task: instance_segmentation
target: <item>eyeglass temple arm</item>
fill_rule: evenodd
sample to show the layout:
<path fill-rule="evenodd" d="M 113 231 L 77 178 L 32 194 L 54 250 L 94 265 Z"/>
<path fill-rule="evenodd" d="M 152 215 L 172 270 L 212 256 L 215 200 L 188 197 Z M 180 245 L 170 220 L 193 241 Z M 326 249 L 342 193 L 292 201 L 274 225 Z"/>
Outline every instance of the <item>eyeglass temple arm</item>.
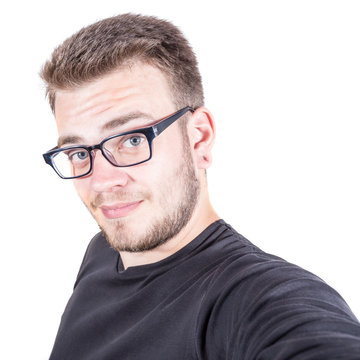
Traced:
<path fill-rule="evenodd" d="M 188 106 L 180 110 L 173 115 L 166 119 L 166 120 L 159 123 L 153 126 L 153 128 L 155 135 L 156 136 L 160 135 L 162 132 L 174 122 L 182 116 L 188 111 L 194 112 L 196 110 L 191 107 Z"/>

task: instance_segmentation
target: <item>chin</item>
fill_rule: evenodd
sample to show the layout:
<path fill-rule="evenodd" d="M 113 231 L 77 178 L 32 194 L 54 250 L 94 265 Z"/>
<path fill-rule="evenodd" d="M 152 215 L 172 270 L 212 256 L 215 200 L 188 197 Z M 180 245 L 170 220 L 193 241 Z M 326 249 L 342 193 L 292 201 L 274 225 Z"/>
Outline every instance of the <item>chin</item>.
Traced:
<path fill-rule="evenodd" d="M 103 233 L 111 247 L 120 252 L 122 251 L 131 252 L 143 252 L 152 250 L 164 244 L 177 235 L 187 223 L 188 219 L 182 217 L 182 221 L 175 221 L 170 217 L 165 217 L 156 221 L 155 219 L 150 220 L 146 223 L 138 219 L 136 222 L 125 221 L 117 221 L 110 226 L 100 227 Z"/>
<path fill-rule="evenodd" d="M 120 219 L 112 220 L 109 224 L 109 221 L 102 225 L 99 225 L 106 239 L 112 248 L 118 251 L 122 251 L 137 252 L 149 250 L 149 246 L 144 244 L 146 244 L 147 234 L 146 228 L 143 223 L 142 226 L 139 226 L 139 220 L 137 220 L 135 225 L 132 220 L 128 218 L 126 219 Z"/>

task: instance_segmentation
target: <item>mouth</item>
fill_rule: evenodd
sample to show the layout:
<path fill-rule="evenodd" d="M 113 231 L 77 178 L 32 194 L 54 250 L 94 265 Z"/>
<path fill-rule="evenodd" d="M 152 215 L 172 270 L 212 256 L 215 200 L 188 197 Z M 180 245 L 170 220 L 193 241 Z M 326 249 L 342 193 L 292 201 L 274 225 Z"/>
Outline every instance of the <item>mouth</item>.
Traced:
<path fill-rule="evenodd" d="M 122 203 L 110 205 L 105 205 L 99 207 L 106 218 L 111 219 L 121 218 L 127 216 L 138 208 L 138 206 L 142 203 L 142 199 L 141 201 L 138 201 L 126 203 Z"/>

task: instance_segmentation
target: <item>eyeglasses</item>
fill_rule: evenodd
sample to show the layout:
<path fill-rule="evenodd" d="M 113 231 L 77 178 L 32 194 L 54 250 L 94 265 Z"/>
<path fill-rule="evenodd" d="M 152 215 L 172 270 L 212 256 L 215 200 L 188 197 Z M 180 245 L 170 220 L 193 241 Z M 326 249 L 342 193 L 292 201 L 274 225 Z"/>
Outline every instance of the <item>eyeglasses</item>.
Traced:
<path fill-rule="evenodd" d="M 113 166 L 120 167 L 125 167 L 134 166 L 150 160 L 152 156 L 152 142 L 154 138 L 158 136 L 167 128 L 188 111 L 194 112 L 195 110 L 190 107 L 185 107 L 152 126 L 114 135 L 106 138 L 96 145 L 90 146 L 72 146 L 61 148 L 56 147 L 43 154 L 44 161 L 50 165 L 61 178 L 66 179 L 71 179 L 83 177 L 91 173 L 93 165 L 94 150 L 99 149 L 102 154 Z"/>

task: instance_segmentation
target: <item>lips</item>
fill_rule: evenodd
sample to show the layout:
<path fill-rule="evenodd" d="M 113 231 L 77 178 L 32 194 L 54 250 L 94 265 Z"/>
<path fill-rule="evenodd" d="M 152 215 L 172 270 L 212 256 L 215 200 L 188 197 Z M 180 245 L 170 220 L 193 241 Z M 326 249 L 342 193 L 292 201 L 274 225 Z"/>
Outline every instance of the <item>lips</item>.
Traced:
<path fill-rule="evenodd" d="M 106 205 L 100 206 L 100 208 L 105 217 L 109 219 L 114 219 L 123 217 L 127 216 L 135 210 L 143 202 L 141 201 L 134 201 L 136 202 L 122 203 L 110 205 Z"/>

